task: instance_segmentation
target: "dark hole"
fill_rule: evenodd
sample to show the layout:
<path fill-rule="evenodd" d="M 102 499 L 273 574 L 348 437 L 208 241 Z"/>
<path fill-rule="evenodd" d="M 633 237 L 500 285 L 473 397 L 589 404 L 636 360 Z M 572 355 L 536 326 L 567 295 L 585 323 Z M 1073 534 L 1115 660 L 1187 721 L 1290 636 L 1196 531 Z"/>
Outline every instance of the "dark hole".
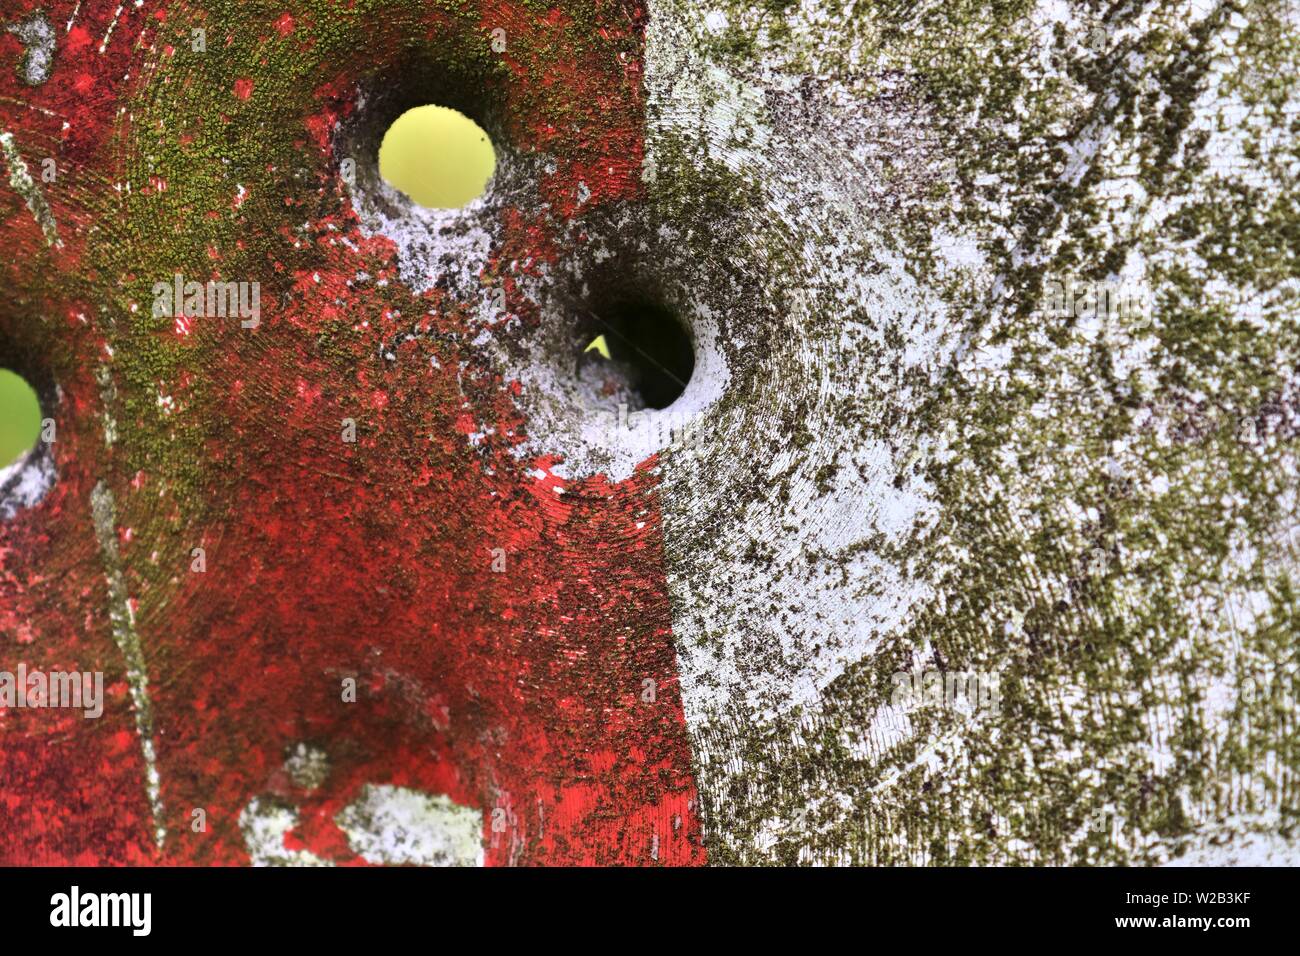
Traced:
<path fill-rule="evenodd" d="M 673 311 L 656 302 L 641 300 L 627 300 L 588 313 L 589 322 L 584 326 L 584 346 L 602 334 L 610 354 L 610 361 L 619 364 L 626 372 L 630 387 L 640 395 L 646 407 L 660 409 L 668 407 L 683 393 L 694 369 L 694 348 L 685 327 Z"/>

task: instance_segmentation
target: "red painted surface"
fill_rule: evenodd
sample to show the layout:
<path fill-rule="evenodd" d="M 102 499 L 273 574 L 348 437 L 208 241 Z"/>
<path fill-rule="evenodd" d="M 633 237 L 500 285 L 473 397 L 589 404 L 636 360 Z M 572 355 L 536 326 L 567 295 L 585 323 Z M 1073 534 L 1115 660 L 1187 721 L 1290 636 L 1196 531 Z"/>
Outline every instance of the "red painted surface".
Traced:
<path fill-rule="evenodd" d="M 120 394 L 166 394 L 205 433 L 202 508 L 178 500 L 147 471 L 126 468 L 121 450 L 104 446 L 96 366 L 113 334 L 93 298 L 120 278 L 78 271 L 92 216 L 72 204 L 87 188 L 46 190 L 65 245 L 42 276 L 7 262 L 9 287 L 38 293 L 61 335 L 24 331 L 17 313 L 0 310 L 0 330 L 16 349 L 53 349 L 43 360 L 66 394 L 56 451 L 61 482 L 40 506 L 0 525 L 0 667 L 104 669 L 112 693 L 103 719 L 36 710 L 0 714 L 0 863 L 246 863 L 238 816 L 252 797 L 271 794 L 297 806 L 301 821 L 289 844 L 344 863 L 357 862 L 332 818 L 366 783 L 411 786 L 482 809 L 489 864 L 652 863 L 703 863 L 685 725 L 678 693 L 653 461 L 628 482 L 537 480 L 550 463 L 511 454 L 528 429 L 514 401 L 520 385 L 497 378 L 471 346 L 466 309 L 436 290 L 418 298 L 398 282 L 392 243 L 362 238 L 332 167 L 332 118 L 348 110 L 346 78 L 361 58 L 318 89 L 303 91 L 302 145 L 319 163 L 319 188 L 254 207 L 231 242 L 271 241 L 264 282 L 278 276 L 293 294 L 264 304 L 259 330 L 161 323 L 159 334 L 193 351 L 194 361 L 168 382 L 116 381 Z M 565 48 L 576 27 L 565 17 L 494 2 L 484 7 L 484 28 L 506 22 L 514 39 L 550 31 L 548 44 L 511 43 L 519 75 L 545 75 L 547 96 L 526 82 L 509 86 L 515 138 L 561 159 L 543 188 L 551 210 L 510 210 L 499 223 L 499 262 L 530 270 L 563 254 L 578 180 L 593 191 L 589 204 L 636 202 L 642 129 L 629 121 L 583 127 L 573 115 L 639 117 L 640 65 L 591 62 L 592 51 Z M 17 82 L 13 67 L 21 51 L 13 37 L 0 33 L 0 122 L 27 144 L 58 139 L 73 182 L 111 181 L 122 134 L 116 110 L 139 91 L 141 50 L 169 16 L 151 5 L 123 14 L 106 55 L 95 51 L 117 4 L 86 3 L 66 35 L 72 3 L 43 4 L 60 37 L 54 77 L 35 90 Z M 103 478 L 118 500 L 119 546 L 149 671 L 167 836 L 162 854 L 155 853 L 141 757 L 120 656 L 111 638 L 104 568 L 89 514 L 90 489 Z M 287 751 L 303 740 L 327 751 L 332 773 L 317 792 L 298 791 L 282 768 Z M 41 249 L 44 239 L 17 195 L 0 183 L 4 237 L 13 249 Z M 152 557 L 171 534 L 207 551 L 207 572 L 159 570 Z M 289 4 L 271 20 L 240 27 L 310 43 L 314 18 Z M 415 328 L 421 336 L 391 347 L 396 361 L 376 360 L 378 347 Z M 618 10 L 609 28 L 638 32 L 644 19 Z M 356 327 L 323 355 L 318 337 Z M 302 205 L 325 209 L 301 236 Z M 190 830 L 194 807 L 207 811 L 208 832 Z M 343 418 L 357 421 L 356 444 L 341 441 Z M 258 83 L 240 79 L 234 97 L 256 97 Z M 355 704 L 340 698 L 347 677 L 359 685 Z M 493 572 L 493 548 L 505 549 L 506 572 Z M 531 313 L 507 281 L 513 311 Z M 476 446 L 468 435 L 495 430 Z M 373 280 L 347 285 L 362 270 Z"/>

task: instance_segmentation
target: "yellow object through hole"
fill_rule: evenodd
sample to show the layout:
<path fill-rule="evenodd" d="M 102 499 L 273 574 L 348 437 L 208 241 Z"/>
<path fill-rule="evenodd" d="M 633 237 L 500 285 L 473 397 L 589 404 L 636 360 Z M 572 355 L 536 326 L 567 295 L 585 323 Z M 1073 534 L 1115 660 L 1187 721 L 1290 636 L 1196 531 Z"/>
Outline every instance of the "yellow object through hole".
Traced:
<path fill-rule="evenodd" d="M 496 166 L 495 151 L 486 133 L 475 122 L 456 110 L 442 106 L 426 105 L 407 110 L 389 127 L 380 146 L 379 167 L 382 178 L 421 206 L 440 209 L 460 208 L 483 194 Z"/>
<path fill-rule="evenodd" d="M 13 463 L 35 445 L 41 430 L 41 407 L 36 393 L 22 377 L 8 369 L 0 369 L 0 467 L 5 467 Z"/>

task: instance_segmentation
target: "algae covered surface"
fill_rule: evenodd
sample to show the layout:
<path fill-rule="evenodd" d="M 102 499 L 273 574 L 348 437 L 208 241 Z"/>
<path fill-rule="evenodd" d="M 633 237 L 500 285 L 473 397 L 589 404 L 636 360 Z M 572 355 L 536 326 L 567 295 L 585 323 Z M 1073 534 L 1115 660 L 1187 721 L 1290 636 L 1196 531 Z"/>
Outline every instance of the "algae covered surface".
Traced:
<path fill-rule="evenodd" d="M 104 720 L 84 726 L 52 712 L 3 717 L 8 861 L 134 863 L 1149 864 L 1296 860 L 1300 338 L 1300 11 L 1294 2 L 978 2 L 505 0 L 87 3 L 20 3 L 0 35 L 0 226 L 8 242 L 0 360 L 29 381 L 57 432 L 0 484 L 0 627 L 6 658 L 106 672 Z M 377 170 L 383 132 L 408 109 L 431 103 L 461 111 L 489 136 L 497 162 L 485 194 L 460 209 L 416 210 Z M 680 319 L 695 353 L 684 392 L 660 410 L 590 346 L 603 310 L 639 301 Z M 228 282 L 257 314 L 189 314 L 171 283 Z M 72 760 L 94 777 L 92 800 L 64 770 Z"/>
<path fill-rule="evenodd" d="M 692 200 L 674 184 L 702 179 L 768 277 L 765 288 L 724 316 L 733 381 L 714 414 L 718 433 L 747 435 L 743 465 L 724 445 L 666 456 L 666 534 L 687 714 L 695 744 L 711 861 L 742 862 L 1160 864 L 1195 849 L 1203 859 L 1293 858 L 1296 790 L 1298 304 L 1297 7 L 1286 3 L 657 3 L 651 11 L 675 27 L 648 40 L 649 156 L 657 161 L 656 200 L 679 215 Z M 927 673 L 980 675 L 995 692 L 966 706 L 930 706 L 897 690 Z M 733 248 L 698 210 L 679 238 L 716 271 L 700 281 L 717 288 L 738 271 Z M 1122 308 L 1086 298 L 1126 289 Z"/>

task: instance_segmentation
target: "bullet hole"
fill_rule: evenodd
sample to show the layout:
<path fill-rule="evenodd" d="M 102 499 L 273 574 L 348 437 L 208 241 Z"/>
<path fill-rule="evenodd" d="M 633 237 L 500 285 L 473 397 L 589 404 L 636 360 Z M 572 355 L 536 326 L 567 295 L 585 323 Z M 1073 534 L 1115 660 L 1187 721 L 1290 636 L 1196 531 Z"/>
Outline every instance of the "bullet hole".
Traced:
<path fill-rule="evenodd" d="M 694 345 L 687 329 L 674 311 L 653 299 L 631 298 L 585 308 L 579 322 L 580 362 L 608 362 L 617 368 L 648 409 L 666 409 L 683 393 L 693 374 L 695 363 Z"/>
<path fill-rule="evenodd" d="M 514 77 L 499 56 L 488 55 L 487 35 L 469 28 L 463 38 L 415 45 L 378 61 L 370 72 L 357 77 L 351 112 L 341 119 L 332 145 L 341 195 L 351 206 L 365 236 L 383 236 L 396 245 L 398 278 L 418 294 L 437 287 L 452 300 L 471 301 L 485 293 L 484 277 L 490 274 L 503 209 L 536 206 L 537 185 L 545 160 L 539 155 L 522 155 L 510 144 L 518 113 L 510 107 Z M 453 56 L 462 43 L 484 55 Z"/>
<path fill-rule="evenodd" d="M 56 414 L 61 402 L 59 390 L 39 361 L 32 361 L 33 351 L 23 342 L 0 336 L 0 521 L 10 520 L 20 512 L 35 507 L 56 484 L 58 477 L 54 451 L 60 438 L 58 430 L 60 424 L 51 415 Z"/>
<path fill-rule="evenodd" d="M 8 369 L 0 369 L 0 468 L 10 466 L 34 447 L 41 435 L 42 419 L 40 402 L 36 392 L 22 376 Z"/>
<path fill-rule="evenodd" d="M 437 209 L 460 209 L 484 193 L 496 166 L 495 150 L 486 132 L 474 121 L 457 110 L 438 105 L 422 105 L 405 111 L 388 127 L 379 149 L 378 160 L 381 178 L 420 206 Z"/>

